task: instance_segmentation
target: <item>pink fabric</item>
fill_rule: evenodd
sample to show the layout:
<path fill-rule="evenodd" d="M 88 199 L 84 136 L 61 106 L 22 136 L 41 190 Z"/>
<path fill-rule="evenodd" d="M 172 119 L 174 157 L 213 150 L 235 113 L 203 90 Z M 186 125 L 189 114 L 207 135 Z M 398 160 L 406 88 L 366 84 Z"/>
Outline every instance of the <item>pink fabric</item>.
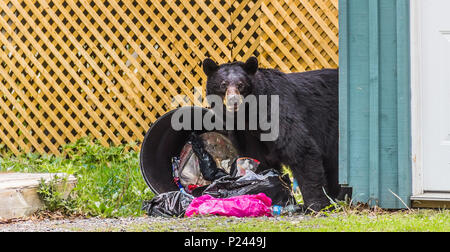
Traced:
<path fill-rule="evenodd" d="M 185 215 L 189 217 L 196 215 L 213 215 L 241 217 L 257 217 L 266 216 L 271 217 L 271 206 L 272 200 L 263 193 L 256 195 L 245 195 L 228 198 L 217 199 L 209 195 L 205 195 L 194 199 L 187 209 Z"/>

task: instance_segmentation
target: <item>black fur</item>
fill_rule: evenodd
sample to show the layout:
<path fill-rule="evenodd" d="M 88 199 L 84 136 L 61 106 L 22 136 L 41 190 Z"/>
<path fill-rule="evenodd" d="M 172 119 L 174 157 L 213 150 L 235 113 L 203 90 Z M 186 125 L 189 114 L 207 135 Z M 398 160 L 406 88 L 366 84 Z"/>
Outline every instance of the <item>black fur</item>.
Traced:
<path fill-rule="evenodd" d="M 207 94 L 215 94 L 224 96 L 227 85 L 240 84 L 239 90 L 244 97 L 250 94 L 257 95 L 279 95 L 280 103 L 280 131 L 279 138 L 273 142 L 259 142 L 259 132 L 239 131 L 233 132 L 235 141 L 243 155 L 247 155 L 259 159 L 262 163 L 261 167 L 280 169 L 283 164 L 291 167 L 294 177 L 298 180 L 304 201 L 306 207 L 316 211 L 322 209 L 330 204 L 328 197 L 324 193 L 324 188 L 329 198 L 336 198 L 340 190 L 338 182 L 338 70 L 332 69 L 286 74 L 274 69 L 259 69 L 256 58 L 252 57 L 246 63 L 236 62 L 218 66 L 211 60 L 206 60 L 204 65 L 207 75 Z"/>

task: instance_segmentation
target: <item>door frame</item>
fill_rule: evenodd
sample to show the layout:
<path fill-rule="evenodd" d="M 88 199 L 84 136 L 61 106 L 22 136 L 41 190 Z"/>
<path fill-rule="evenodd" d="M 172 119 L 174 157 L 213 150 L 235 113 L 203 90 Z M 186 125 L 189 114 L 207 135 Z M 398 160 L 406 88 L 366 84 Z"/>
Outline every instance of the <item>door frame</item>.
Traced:
<path fill-rule="evenodd" d="M 422 137 L 421 139 L 422 125 L 422 88 L 420 84 L 421 72 L 421 66 L 419 62 L 421 61 L 421 53 L 422 46 L 420 42 L 421 38 L 420 26 L 422 19 L 419 2 L 415 0 L 410 0 L 410 21 L 411 61 L 411 110 L 412 156 L 412 193 L 413 197 L 424 193 L 423 178 Z"/>
<path fill-rule="evenodd" d="M 421 31 L 420 26 L 422 23 L 423 17 L 420 4 L 420 0 L 410 0 L 410 34 L 411 74 L 411 111 L 412 155 L 412 195 L 411 199 L 414 207 L 414 201 L 425 201 L 437 203 L 439 201 L 450 202 L 450 193 L 428 193 L 424 191 L 423 174 L 423 150 L 422 131 L 423 127 L 422 122 L 422 103 L 423 85 L 421 85 L 422 68 L 420 63 L 422 59 L 421 56 L 422 47 L 421 40 Z M 415 203 L 417 204 L 426 206 L 430 204 L 424 204 L 423 202 Z"/>

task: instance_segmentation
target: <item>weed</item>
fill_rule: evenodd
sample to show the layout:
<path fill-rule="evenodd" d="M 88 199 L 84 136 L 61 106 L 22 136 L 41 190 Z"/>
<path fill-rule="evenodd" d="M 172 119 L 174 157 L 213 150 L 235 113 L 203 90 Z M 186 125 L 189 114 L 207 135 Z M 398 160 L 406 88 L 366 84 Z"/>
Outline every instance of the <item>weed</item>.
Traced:
<path fill-rule="evenodd" d="M 65 177 L 61 178 L 55 175 L 50 181 L 46 181 L 43 179 L 41 179 L 37 193 L 43 202 L 44 202 L 45 210 L 52 212 L 60 212 L 65 215 L 72 215 L 76 213 L 78 208 L 78 204 L 76 200 L 71 193 L 69 193 L 65 190 L 68 188 L 60 188 L 60 185 L 67 185 L 67 178 Z M 68 193 L 68 196 L 63 194 Z"/>

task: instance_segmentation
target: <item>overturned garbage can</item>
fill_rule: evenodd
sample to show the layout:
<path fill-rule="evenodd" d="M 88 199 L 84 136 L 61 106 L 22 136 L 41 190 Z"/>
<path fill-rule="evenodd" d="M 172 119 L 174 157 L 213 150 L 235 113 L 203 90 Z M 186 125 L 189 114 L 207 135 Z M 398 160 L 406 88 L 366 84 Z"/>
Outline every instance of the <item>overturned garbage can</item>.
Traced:
<path fill-rule="evenodd" d="M 206 129 L 204 124 L 198 121 L 205 117 L 211 117 L 215 122 L 214 113 L 210 110 L 205 108 L 192 106 L 194 107 L 183 107 L 170 111 L 158 119 L 147 132 L 141 147 L 140 158 L 140 169 L 145 181 L 149 187 L 155 194 L 159 194 L 179 190 L 173 181 L 172 158 L 180 155 L 182 150 L 189 138 L 192 132 L 194 132 L 199 135 L 209 132 L 213 132 L 213 129 Z M 173 118 L 177 123 L 179 114 L 183 115 L 182 120 L 189 120 L 187 127 L 179 129 L 172 124 Z M 177 116 L 176 120 L 172 116 Z M 185 126 L 187 122 L 183 122 Z M 188 118 L 183 117 L 188 116 Z"/>
<path fill-rule="evenodd" d="M 246 205 L 247 197 L 263 197 L 268 200 L 265 205 L 270 214 L 270 205 L 281 207 L 295 204 L 289 177 L 270 167 L 264 167 L 259 160 L 252 157 L 257 157 L 260 144 L 253 138 L 244 138 L 244 146 L 236 136 L 237 131 L 231 132 L 221 131 L 224 125 L 223 121 L 217 118 L 212 110 L 199 107 L 181 107 L 166 114 L 157 120 L 147 132 L 141 147 L 140 158 L 140 166 L 143 177 L 149 187 L 156 195 L 152 200 L 143 202 L 143 209 L 151 216 L 175 217 L 190 216 L 191 212 L 198 214 L 213 214 L 242 217 L 253 216 L 253 208 Z M 211 208 L 205 213 L 194 210 L 188 213 L 187 209 L 193 204 L 210 204 L 209 200 L 219 200 L 221 207 L 217 208 Z M 221 204 L 225 202 L 236 204 L 233 209 L 241 208 L 242 212 L 230 212 L 228 207 Z M 242 149 L 238 149 L 226 135 L 233 132 L 233 138 Z"/>

